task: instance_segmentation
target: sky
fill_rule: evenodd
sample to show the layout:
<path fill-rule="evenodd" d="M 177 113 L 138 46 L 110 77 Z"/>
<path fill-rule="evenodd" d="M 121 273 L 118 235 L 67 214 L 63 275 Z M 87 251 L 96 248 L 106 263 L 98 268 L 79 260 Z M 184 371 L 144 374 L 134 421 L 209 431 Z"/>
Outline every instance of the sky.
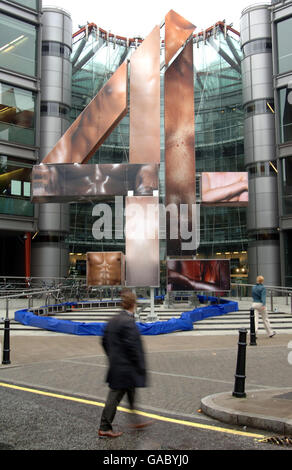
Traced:
<path fill-rule="evenodd" d="M 93 23 L 105 30 L 117 35 L 121 35 L 127 37 L 133 37 L 140 36 L 144 38 L 149 34 L 156 25 L 160 25 L 168 11 L 172 9 L 196 26 L 195 33 L 207 28 L 219 21 L 225 20 L 228 25 L 232 24 L 235 29 L 239 31 L 241 13 L 244 8 L 256 3 L 261 3 L 270 4 L 269 0 L 199 0 L 93 0 L 43 0 L 43 7 L 50 6 L 56 6 L 64 9 L 71 14 L 73 25 L 73 32 L 79 31 L 79 27 L 89 23 Z"/>

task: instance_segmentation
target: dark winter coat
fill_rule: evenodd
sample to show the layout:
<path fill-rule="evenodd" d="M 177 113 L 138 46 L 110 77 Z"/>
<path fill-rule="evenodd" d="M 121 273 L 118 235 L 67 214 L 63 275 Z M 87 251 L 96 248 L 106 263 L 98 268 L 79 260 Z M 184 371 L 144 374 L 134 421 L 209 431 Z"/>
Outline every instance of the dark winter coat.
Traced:
<path fill-rule="evenodd" d="M 115 389 L 123 389 L 139 387 L 146 387 L 146 373 L 145 360 L 142 342 L 139 330 L 137 326 L 133 315 L 125 311 L 121 311 L 119 314 L 111 319 L 106 326 L 102 340 L 102 344 L 109 360 L 109 368 L 107 373 L 106 380 L 109 384 L 110 388 Z"/>

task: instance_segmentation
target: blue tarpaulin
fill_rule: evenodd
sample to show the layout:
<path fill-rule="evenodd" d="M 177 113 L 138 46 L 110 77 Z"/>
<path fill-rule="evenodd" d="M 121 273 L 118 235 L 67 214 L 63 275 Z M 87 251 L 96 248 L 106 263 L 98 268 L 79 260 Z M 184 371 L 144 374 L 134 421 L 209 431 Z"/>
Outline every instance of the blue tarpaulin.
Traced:
<path fill-rule="evenodd" d="M 209 317 L 223 315 L 231 312 L 238 311 L 238 303 L 221 298 L 218 305 L 218 299 L 214 297 L 198 296 L 201 302 L 207 300 L 215 303 L 213 305 L 197 308 L 191 311 L 183 312 L 179 318 L 172 318 L 166 321 L 158 321 L 150 323 L 146 323 L 138 322 L 136 323 L 142 335 L 154 335 L 165 334 L 177 331 L 189 331 L 193 329 L 193 323 L 197 322 Z M 87 336 L 91 335 L 98 336 L 102 336 L 107 322 L 80 322 L 68 320 L 63 320 L 49 316 L 39 316 L 26 309 L 15 311 L 14 320 L 26 326 L 35 327 L 46 330 L 62 333 L 76 335 Z M 74 302 L 66 305 L 75 306 Z"/>

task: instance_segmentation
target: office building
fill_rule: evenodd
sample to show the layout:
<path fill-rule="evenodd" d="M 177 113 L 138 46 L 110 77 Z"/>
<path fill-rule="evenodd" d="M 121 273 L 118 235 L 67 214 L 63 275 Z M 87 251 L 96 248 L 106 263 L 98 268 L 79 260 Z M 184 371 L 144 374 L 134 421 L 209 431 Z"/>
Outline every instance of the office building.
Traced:
<path fill-rule="evenodd" d="M 292 285 L 291 212 L 291 190 L 292 146 L 291 139 L 292 47 L 289 40 L 289 28 L 292 21 L 292 2 L 288 0 L 249 6 L 242 12 L 240 34 L 224 22 L 219 22 L 204 31 L 196 31 L 193 37 L 195 96 L 195 142 L 198 197 L 201 172 L 249 171 L 249 207 L 201 207 L 200 243 L 197 258 L 231 259 L 232 281 L 253 283 L 257 274 L 263 274 L 269 285 Z M 1 248 L 0 275 L 52 277 L 64 277 L 70 273 L 85 274 L 85 255 L 87 251 L 124 251 L 124 240 L 95 240 L 92 231 L 94 220 L 92 210 L 97 201 L 86 203 L 32 205 L 30 199 L 30 172 L 33 164 L 40 162 L 124 60 L 131 57 L 143 38 L 127 38 L 101 29 L 103 25 L 87 24 L 78 31 L 72 31 L 71 15 L 60 8 L 42 8 L 38 0 L 16 1 L 0 0 L 0 11 L 0 228 Z M 91 159 L 91 163 L 125 163 L 129 161 L 129 115 L 126 115 Z M 160 198 L 164 203 L 164 78 L 161 72 L 161 139 Z M 165 243 L 162 239 L 160 251 L 162 273 L 165 257 Z M 160 55 L 163 61 L 163 42 Z"/>

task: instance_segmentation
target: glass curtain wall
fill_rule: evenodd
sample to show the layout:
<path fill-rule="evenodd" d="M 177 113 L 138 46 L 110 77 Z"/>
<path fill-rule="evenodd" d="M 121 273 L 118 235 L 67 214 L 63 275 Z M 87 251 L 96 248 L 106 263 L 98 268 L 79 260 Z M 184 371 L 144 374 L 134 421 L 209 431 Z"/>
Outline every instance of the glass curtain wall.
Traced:
<path fill-rule="evenodd" d="M 37 70 L 36 66 L 37 44 L 37 28 L 30 24 L 19 20 L 10 16 L 0 13 L 0 67 L 11 70 L 18 73 L 30 76 L 36 76 Z"/>
<path fill-rule="evenodd" d="M 282 192 L 283 196 L 282 200 L 283 208 L 283 215 L 291 215 L 292 213 L 292 158 L 290 155 L 289 157 L 283 158 L 282 161 Z"/>
<path fill-rule="evenodd" d="M 278 58 L 278 73 L 281 74 L 292 70 L 292 52 L 291 43 L 289 39 L 291 34 L 292 22 L 292 17 L 284 20 L 277 23 L 276 27 L 277 29 Z"/>
<path fill-rule="evenodd" d="M 243 121 L 241 67 L 240 68 L 241 54 L 238 39 L 231 36 L 226 36 L 220 31 L 206 41 L 199 42 L 194 48 L 195 81 L 196 163 L 196 169 L 198 173 L 205 171 L 214 172 L 244 171 Z M 247 249 L 246 217 L 246 208 L 216 207 L 201 207 L 201 240 L 199 254 L 203 257 L 212 257 L 225 256 L 229 259 L 232 255 L 236 257 Z"/>
<path fill-rule="evenodd" d="M 280 131 L 280 143 L 292 142 L 292 90 L 287 88 L 283 88 L 278 91 L 279 107 Z"/>
<path fill-rule="evenodd" d="M 36 95 L 34 92 L 10 85 L 0 82 L 0 140 L 22 144 L 31 146 L 35 145 L 35 128 L 34 121 L 36 101 Z"/>
<path fill-rule="evenodd" d="M 202 171 L 244 171 L 243 124 L 241 69 L 240 65 L 241 55 L 239 39 L 231 34 L 226 36 L 219 28 L 207 40 L 198 42 L 194 37 L 195 106 L 196 120 L 196 168 L 199 179 Z M 101 37 L 98 31 L 93 30 L 88 36 L 84 35 L 78 38 L 73 46 L 72 60 L 73 68 L 72 95 L 72 122 L 92 99 L 122 62 L 134 52 L 135 47 L 127 45 L 125 41 L 110 41 L 105 37 Z M 247 250 L 246 208 L 201 207 L 201 241 L 199 252 L 200 257 L 218 257 L 216 253 L 234 252 L 238 253 Z M 92 211 L 94 204 L 72 204 L 71 209 L 71 226 L 68 241 L 71 253 L 103 250 L 124 250 L 123 240 L 117 240 L 97 242 L 92 235 L 93 216 Z M 114 130 L 94 156 L 89 163 L 116 163 L 127 162 L 129 157 L 129 116 L 127 115 Z M 161 145 L 160 190 L 161 202 L 164 202 L 164 112 L 163 71 L 161 77 Z"/>
<path fill-rule="evenodd" d="M 72 123 L 110 78 L 115 71 L 135 49 L 120 41 L 116 44 L 107 40 L 106 38 L 100 37 L 98 31 L 93 30 L 87 37 L 85 33 L 73 44 L 72 61 L 72 98 L 71 117 Z M 92 234 L 92 227 L 95 220 L 91 213 L 96 203 L 71 204 L 70 219 L 70 231 L 67 240 L 71 253 L 85 253 L 89 251 L 124 251 L 124 240 L 105 240 L 99 241 L 95 240 Z M 88 163 L 124 163 L 129 161 L 129 115 L 126 115 L 123 119 L 108 137 L 104 143 Z M 114 218 L 115 210 L 115 203 L 108 203 L 111 205 Z"/>
<path fill-rule="evenodd" d="M 31 176 L 32 164 L 26 163 L 16 158 L 0 155 L 0 214 L 19 215 L 27 217 L 32 217 L 34 214 L 34 210 L 33 205 L 30 201 L 31 183 L 30 184 Z"/>
<path fill-rule="evenodd" d="M 35 10 L 39 10 L 39 0 L 11 0 L 12 3 L 15 3 L 28 8 Z"/>

